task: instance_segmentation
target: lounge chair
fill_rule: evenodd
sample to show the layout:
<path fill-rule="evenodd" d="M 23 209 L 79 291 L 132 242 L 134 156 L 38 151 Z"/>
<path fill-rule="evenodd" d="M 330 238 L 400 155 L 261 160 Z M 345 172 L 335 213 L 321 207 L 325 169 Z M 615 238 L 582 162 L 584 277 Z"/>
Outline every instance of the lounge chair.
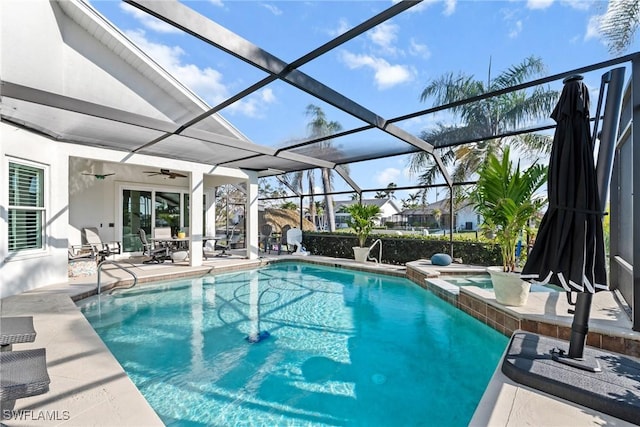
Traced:
<path fill-rule="evenodd" d="M 12 350 L 12 345 L 21 343 L 32 342 L 35 340 L 36 334 L 33 324 L 33 317 L 29 316 L 20 316 L 16 317 L 0 317 L 0 351 L 4 352 Z"/>
<path fill-rule="evenodd" d="M 5 411 L 9 411 L 13 409 L 17 399 L 33 396 L 45 393 L 49 391 L 50 378 L 49 378 L 46 365 L 46 350 L 43 348 L 29 350 L 0 352 L 0 417 L 4 415 Z"/>
<path fill-rule="evenodd" d="M 163 263 L 166 259 L 170 259 L 170 253 L 168 245 L 155 247 L 153 243 L 148 242 L 146 237 L 146 233 L 143 229 L 139 229 L 139 237 L 143 246 L 143 255 L 149 256 L 151 258 L 149 260 L 145 260 L 144 263 L 152 263 L 150 262 Z"/>
<path fill-rule="evenodd" d="M 94 227 L 82 228 L 82 234 L 83 246 L 88 246 L 92 247 L 100 262 L 102 262 L 111 255 L 120 254 L 122 253 L 120 241 L 103 242 L 100 236 L 97 228 Z"/>

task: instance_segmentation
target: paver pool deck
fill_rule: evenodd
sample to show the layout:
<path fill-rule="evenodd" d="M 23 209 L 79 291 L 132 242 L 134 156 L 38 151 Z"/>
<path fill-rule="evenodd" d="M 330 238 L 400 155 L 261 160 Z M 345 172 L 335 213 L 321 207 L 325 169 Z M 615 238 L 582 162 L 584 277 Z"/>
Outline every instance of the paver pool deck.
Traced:
<path fill-rule="evenodd" d="M 42 288 L 0 300 L 0 312 L 2 316 L 33 316 L 37 335 L 34 342 L 14 345 L 14 351 L 45 347 L 47 352 L 47 367 L 51 381 L 49 393 L 16 401 L 13 416 L 2 421 L 7 426 L 159 426 L 163 423 L 141 394 L 83 315 L 74 301 L 96 292 L 96 275 L 71 279 L 67 282 Z M 504 376 L 498 366 L 469 425 L 476 426 L 525 426 L 599 426 L 604 425 L 627 426 L 634 425 L 624 421 L 546 394 L 516 383 Z M 300 259 L 300 257 L 268 255 L 258 260 L 248 260 L 238 256 L 207 260 L 202 267 L 190 267 L 185 263 L 150 265 L 136 265 L 130 268 L 138 275 L 140 282 L 200 275 L 208 273 L 256 267 L 274 259 Z M 603 293 L 595 295 L 590 327 L 594 329 L 616 330 L 635 339 L 638 334 L 631 330 L 631 322 L 617 300 Z M 547 315 L 563 321 L 570 317 L 563 305 L 564 298 L 556 298 L 546 293 L 532 294 L 527 305 L 515 309 L 541 316 Z M 309 262 L 382 272 L 404 276 L 407 267 L 368 263 L 364 265 L 351 260 L 312 256 L 303 258 Z M 128 276 L 125 272 L 112 268 L 104 268 L 102 280 L 105 287 Z M 453 272 L 464 272 L 464 266 L 452 265 Z M 491 298 L 492 291 L 481 290 L 485 297 Z"/>

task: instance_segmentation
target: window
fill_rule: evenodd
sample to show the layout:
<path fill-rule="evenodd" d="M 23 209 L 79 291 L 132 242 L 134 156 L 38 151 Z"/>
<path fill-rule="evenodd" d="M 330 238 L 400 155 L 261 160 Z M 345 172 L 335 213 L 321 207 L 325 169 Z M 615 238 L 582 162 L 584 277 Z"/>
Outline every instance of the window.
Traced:
<path fill-rule="evenodd" d="M 46 213 L 44 199 L 44 168 L 9 161 L 9 189 L 8 224 L 8 252 L 16 252 L 44 248 L 44 226 Z"/>

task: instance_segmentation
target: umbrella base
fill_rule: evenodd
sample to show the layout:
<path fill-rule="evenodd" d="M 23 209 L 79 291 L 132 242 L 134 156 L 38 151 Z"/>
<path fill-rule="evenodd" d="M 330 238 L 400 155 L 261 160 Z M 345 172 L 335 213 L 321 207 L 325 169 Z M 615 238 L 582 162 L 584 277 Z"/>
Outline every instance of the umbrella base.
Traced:
<path fill-rule="evenodd" d="M 580 369 L 591 372 L 601 372 L 602 370 L 600 365 L 598 361 L 595 357 L 571 358 L 561 349 L 552 349 L 551 352 L 552 359 L 557 362 L 561 363 Z"/>
<path fill-rule="evenodd" d="M 601 372 L 589 371 L 554 360 L 553 353 L 559 348 L 569 346 L 566 341 L 517 330 L 512 337 L 502 363 L 502 372 L 508 377 L 516 382 L 558 397 L 613 416 L 632 423 L 637 423 L 640 418 L 640 389 L 637 382 L 640 377 L 640 362 L 627 356 L 588 347 L 584 351 L 584 358 L 597 362 L 601 368 Z"/>

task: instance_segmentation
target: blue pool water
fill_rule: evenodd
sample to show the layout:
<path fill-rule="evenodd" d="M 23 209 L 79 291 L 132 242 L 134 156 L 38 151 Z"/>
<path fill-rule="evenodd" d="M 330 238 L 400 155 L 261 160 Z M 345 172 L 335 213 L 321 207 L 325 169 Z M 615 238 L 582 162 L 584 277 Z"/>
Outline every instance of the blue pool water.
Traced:
<path fill-rule="evenodd" d="M 89 298 L 80 304 L 84 314 L 163 421 L 169 426 L 306 425 L 412 426 L 416 425 L 467 426 L 506 345 L 507 338 L 405 279 L 304 264 L 285 263 L 249 271 L 142 286 L 126 291 Z M 266 335 L 270 336 L 254 344 L 247 339 Z"/>

